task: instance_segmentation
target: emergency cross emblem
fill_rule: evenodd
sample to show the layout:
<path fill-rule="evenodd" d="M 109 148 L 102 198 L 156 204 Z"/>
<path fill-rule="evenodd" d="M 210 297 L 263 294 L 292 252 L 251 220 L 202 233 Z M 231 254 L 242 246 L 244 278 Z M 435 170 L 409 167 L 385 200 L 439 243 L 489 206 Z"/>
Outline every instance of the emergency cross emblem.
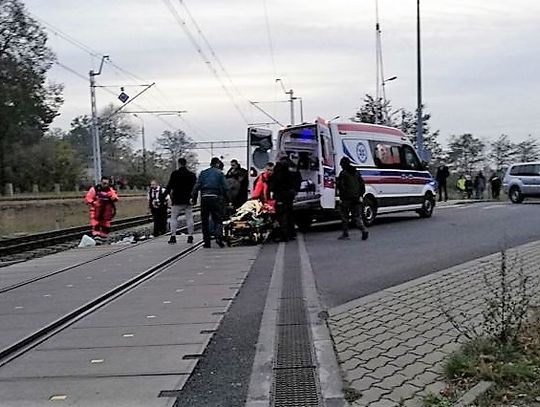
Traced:
<path fill-rule="evenodd" d="M 359 142 L 356 147 L 356 154 L 358 159 L 361 163 L 365 163 L 366 162 L 368 157 L 366 148 L 363 142 Z"/>

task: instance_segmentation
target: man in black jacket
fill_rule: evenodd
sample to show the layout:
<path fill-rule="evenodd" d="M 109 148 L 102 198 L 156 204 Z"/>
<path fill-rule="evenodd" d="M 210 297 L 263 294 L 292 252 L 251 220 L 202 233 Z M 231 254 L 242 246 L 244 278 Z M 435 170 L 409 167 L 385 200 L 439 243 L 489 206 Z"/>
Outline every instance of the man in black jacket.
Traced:
<path fill-rule="evenodd" d="M 275 165 L 273 173 L 269 179 L 269 190 L 273 193 L 273 197 L 276 201 L 276 215 L 280 228 L 280 235 L 279 237 L 281 241 L 287 241 L 295 237 L 294 229 L 293 208 L 293 204 L 295 196 L 299 189 L 299 183 L 298 178 L 300 174 L 296 172 L 291 172 L 291 163 L 288 157 L 282 157 L 279 162 Z"/>
<path fill-rule="evenodd" d="M 337 187 L 341 203 L 340 206 L 340 211 L 342 223 L 342 235 L 338 238 L 341 240 L 349 240 L 349 230 L 348 226 L 351 213 L 356 226 L 362 231 L 362 240 L 366 240 L 369 235 L 368 231 L 362 220 L 362 210 L 361 199 L 365 192 L 365 184 L 363 179 L 355 167 L 352 166 L 349 158 L 343 157 L 340 161 L 340 165 L 342 169 L 337 179 Z"/>
<path fill-rule="evenodd" d="M 185 213 L 186 222 L 188 233 L 188 243 L 193 243 L 194 222 L 193 220 L 192 207 L 190 203 L 191 193 L 196 182 L 197 178 L 195 174 L 187 169 L 187 162 L 185 158 L 179 158 L 178 161 L 179 168 L 172 172 L 168 184 L 166 188 L 165 195 L 169 194 L 172 202 L 170 223 L 171 233 L 169 244 L 176 244 L 176 232 L 178 224 L 177 218 L 181 213 Z"/>
<path fill-rule="evenodd" d="M 439 198 L 439 202 L 442 201 L 443 191 L 444 193 L 444 201 L 448 201 L 447 183 L 447 179 L 450 175 L 448 167 L 446 165 L 442 165 L 437 169 L 436 178 L 438 185 Z"/>

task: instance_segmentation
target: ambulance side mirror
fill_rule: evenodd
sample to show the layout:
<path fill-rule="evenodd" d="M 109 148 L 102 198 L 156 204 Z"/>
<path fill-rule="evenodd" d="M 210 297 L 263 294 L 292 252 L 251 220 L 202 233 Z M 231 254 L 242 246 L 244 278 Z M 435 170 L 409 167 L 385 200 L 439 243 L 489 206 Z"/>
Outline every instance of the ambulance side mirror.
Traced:
<path fill-rule="evenodd" d="M 428 170 L 429 167 L 429 163 L 427 161 L 423 160 L 422 159 L 421 165 L 423 170 Z"/>

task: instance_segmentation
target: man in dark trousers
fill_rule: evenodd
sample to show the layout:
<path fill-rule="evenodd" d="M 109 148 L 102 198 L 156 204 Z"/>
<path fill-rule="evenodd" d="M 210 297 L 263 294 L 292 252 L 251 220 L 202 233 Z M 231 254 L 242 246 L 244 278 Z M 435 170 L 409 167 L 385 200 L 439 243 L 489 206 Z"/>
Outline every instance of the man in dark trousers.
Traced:
<path fill-rule="evenodd" d="M 167 186 L 165 191 L 166 195 L 170 195 L 172 202 L 170 224 L 171 234 L 169 244 L 176 244 L 176 234 L 178 223 L 178 216 L 184 212 L 188 234 L 187 243 L 193 243 L 194 222 L 193 218 L 192 207 L 190 203 L 191 194 L 197 178 L 195 174 L 187 169 L 187 160 L 184 158 L 179 158 L 178 161 L 179 168 L 172 172 Z"/>
<path fill-rule="evenodd" d="M 491 187 L 491 191 L 492 199 L 498 200 L 499 199 L 502 183 L 501 179 L 496 172 L 493 172 L 489 180 L 490 185 Z"/>
<path fill-rule="evenodd" d="M 290 171 L 291 164 L 288 157 L 282 157 L 279 162 L 275 165 L 273 173 L 269 179 L 269 189 L 273 194 L 273 198 L 276 202 L 276 215 L 280 228 L 279 240 L 283 241 L 287 241 L 294 238 L 293 202 L 297 191 L 299 187 L 298 182 L 298 176 Z"/>
<path fill-rule="evenodd" d="M 437 183 L 438 181 L 439 202 L 442 201 L 442 196 L 444 190 L 444 201 L 448 201 L 447 184 L 447 179 L 449 176 L 449 170 L 447 166 L 445 165 L 441 165 L 437 170 L 436 177 Z"/>
<path fill-rule="evenodd" d="M 168 204 L 167 200 L 166 189 L 160 185 L 156 180 L 152 180 L 150 186 L 148 193 L 148 198 L 149 208 L 153 218 L 154 226 L 153 235 L 156 237 L 165 234 L 167 230 L 167 214 Z"/>
<path fill-rule="evenodd" d="M 341 203 L 340 210 L 343 234 L 338 238 L 341 240 L 349 240 L 349 222 L 351 214 L 355 225 L 362 231 L 362 240 L 366 240 L 370 234 L 363 222 L 362 215 L 362 210 L 361 199 L 365 192 L 365 184 L 361 175 L 356 168 L 352 166 L 349 158 L 343 157 L 340 161 L 340 165 L 342 169 L 337 179 L 337 188 Z"/>
<path fill-rule="evenodd" d="M 209 218 L 211 215 L 214 226 L 214 232 L 216 243 L 219 247 L 224 247 L 222 229 L 222 219 L 224 210 L 224 206 L 228 191 L 228 187 L 224 175 L 219 168 L 221 162 L 218 157 L 213 157 L 210 163 L 210 167 L 202 171 L 199 175 L 192 192 L 191 203 L 195 206 L 200 191 L 201 199 L 201 218 L 204 246 L 206 248 L 211 248 L 211 235 L 209 225 Z"/>
<path fill-rule="evenodd" d="M 242 168 L 237 159 L 233 159 L 230 163 L 231 166 L 225 176 L 228 184 L 231 203 L 236 210 L 241 206 L 247 201 L 248 183 L 248 173 L 246 169 Z"/>

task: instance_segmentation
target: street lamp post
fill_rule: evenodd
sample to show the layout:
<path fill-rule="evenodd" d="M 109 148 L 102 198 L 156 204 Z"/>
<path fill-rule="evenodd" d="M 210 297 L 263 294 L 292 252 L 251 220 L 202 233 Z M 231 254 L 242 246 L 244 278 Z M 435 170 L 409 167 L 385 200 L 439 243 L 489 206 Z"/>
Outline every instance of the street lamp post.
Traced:
<path fill-rule="evenodd" d="M 386 95 L 385 86 L 387 82 L 393 81 L 397 79 L 397 76 L 393 76 L 387 79 L 383 79 L 381 83 L 382 87 L 383 105 L 383 114 L 385 123 L 387 126 L 389 121 L 388 110 L 386 104 Z"/>
<path fill-rule="evenodd" d="M 141 122 L 141 127 L 142 145 L 143 165 L 143 175 L 146 179 L 146 155 L 145 134 L 145 130 L 144 121 L 141 117 L 134 113 L 133 116 L 140 120 Z"/>
<path fill-rule="evenodd" d="M 417 0 L 417 137 L 416 142 L 419 155 L 422 160 L 426 159 L 424 151 L 423 122 L 422 90 L 421 60 L 421 47 L 420 4 L 420 0 Z"/>

